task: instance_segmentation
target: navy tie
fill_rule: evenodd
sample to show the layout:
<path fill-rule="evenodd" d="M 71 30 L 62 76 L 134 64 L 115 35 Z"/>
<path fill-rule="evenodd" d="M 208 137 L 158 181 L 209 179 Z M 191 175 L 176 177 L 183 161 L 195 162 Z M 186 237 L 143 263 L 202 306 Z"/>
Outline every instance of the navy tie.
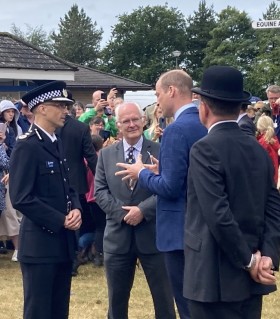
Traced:
<path fill-rule="evenodd" d="M 130 146 L 129 150 L 128 148 L 128 152 L 125 160 L 126 162 L 126 163 L 130 164 L 134 164 L 135 163 L 135 159 L 134 154 L 133 152 L 135 148 L 133 146 Z M 133 189 L 135 185 L 135 180 L 134 182 L 131 178 L 128 182 L 128 187 L 132 192 L 133 190 Z"/>
<path fill-rule="evenodd" d="M 134 154 L 133 152 L 135 148 L 132 146 L 130 146 L 129 150 L 128 148 L 128 153 L 125 161 L 127 162 L 125 163 L 131 164 L 135 163 L 135 159 Z"/>

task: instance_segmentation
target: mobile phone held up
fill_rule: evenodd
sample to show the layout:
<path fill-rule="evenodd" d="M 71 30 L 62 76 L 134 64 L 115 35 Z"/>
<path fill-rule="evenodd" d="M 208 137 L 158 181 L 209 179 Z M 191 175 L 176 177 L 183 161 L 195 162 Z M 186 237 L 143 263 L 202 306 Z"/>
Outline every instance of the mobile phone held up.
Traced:
<path fill-rule="evenodd" d="M 107 100 L 107 93 L 101 93 L 101 99 L 105 100 L 106 102 Z"/>
<path fill-rule="evenodd" d="M 108 130 L 100 130 L 99 134 L 103 139 L 105 141 L 110 138 L 110 131 Z"/>
<path fill-rule="evenodd" d="M 0 133 L 5 133 L 7 128 L 7 125 L 4 123 L 0 123 Z"/>
<path fill-rule="evenodd" d="M 166 118 L 162 117 L 160 117 L 159 120 L 159 126 L 161 129 L 165 129 L 166 127 Z"/>

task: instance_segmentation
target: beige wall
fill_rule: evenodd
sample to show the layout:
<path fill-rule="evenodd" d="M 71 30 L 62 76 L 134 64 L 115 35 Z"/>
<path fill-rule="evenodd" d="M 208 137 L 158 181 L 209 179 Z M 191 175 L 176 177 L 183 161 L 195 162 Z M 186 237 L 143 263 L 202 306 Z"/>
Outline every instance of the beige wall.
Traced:
<path fill-rule="evenodd" d="M 93 91 L 89 90 L 81 90 L 73 89 L 71 90 L 72 94 L 74 100 L 75 98 L 75 101 L 79 101 L 83 103 L 84 105 L 89 104 L 91 104 L 92 99 L 92 95 Z"/>

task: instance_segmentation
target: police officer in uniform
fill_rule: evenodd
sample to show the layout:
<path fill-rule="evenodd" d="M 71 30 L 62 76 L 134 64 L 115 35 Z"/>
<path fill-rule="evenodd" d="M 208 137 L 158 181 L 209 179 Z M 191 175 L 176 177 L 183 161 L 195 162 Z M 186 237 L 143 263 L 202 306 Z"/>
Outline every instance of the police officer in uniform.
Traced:
<path fill-rule="evenodd" d="M 20 211 L 23 215 L 20 231 L 18 259 L 22 270 L 24 294 L 24 319 L 61 319 L 68 318 L 71 281 L 71 270 L 76 248 L 75 231 L 81 226 L 81 207 L 76 193 L 69 187 L 67 162 L 63 155 L 61 142 L 54 133 L 55 129 L 64 125 L 67 108 L 67 104 L 74 102 L 67 97 L 66 84 L 62 81 L 54 81 L 45 85 L 38 87 L 24 95 L 22 99 L 33 113 L 35 117 L 34 123 L 29 131 L 20 137 L 13 151 L 10 161 L 10 196 L 14 208 Z"/>

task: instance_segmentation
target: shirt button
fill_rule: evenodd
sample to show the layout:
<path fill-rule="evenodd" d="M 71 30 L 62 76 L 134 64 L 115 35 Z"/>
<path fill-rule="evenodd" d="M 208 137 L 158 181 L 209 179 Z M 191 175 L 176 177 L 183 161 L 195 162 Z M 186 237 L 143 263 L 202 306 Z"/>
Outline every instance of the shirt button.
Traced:
<path fill-rule="evenodd" d="M 64 177 L 64 182 L 66 182 L 66 179 Z"/>
<path fill-rule="evenodd" d="M 62 161 L 60 161 L 60 164 L 62 164 Z"/>
<path fill-rule="evenodd" d="M 51 174 L 55 173 L 53 172 L 55 171 L 51 170 Z"/>

